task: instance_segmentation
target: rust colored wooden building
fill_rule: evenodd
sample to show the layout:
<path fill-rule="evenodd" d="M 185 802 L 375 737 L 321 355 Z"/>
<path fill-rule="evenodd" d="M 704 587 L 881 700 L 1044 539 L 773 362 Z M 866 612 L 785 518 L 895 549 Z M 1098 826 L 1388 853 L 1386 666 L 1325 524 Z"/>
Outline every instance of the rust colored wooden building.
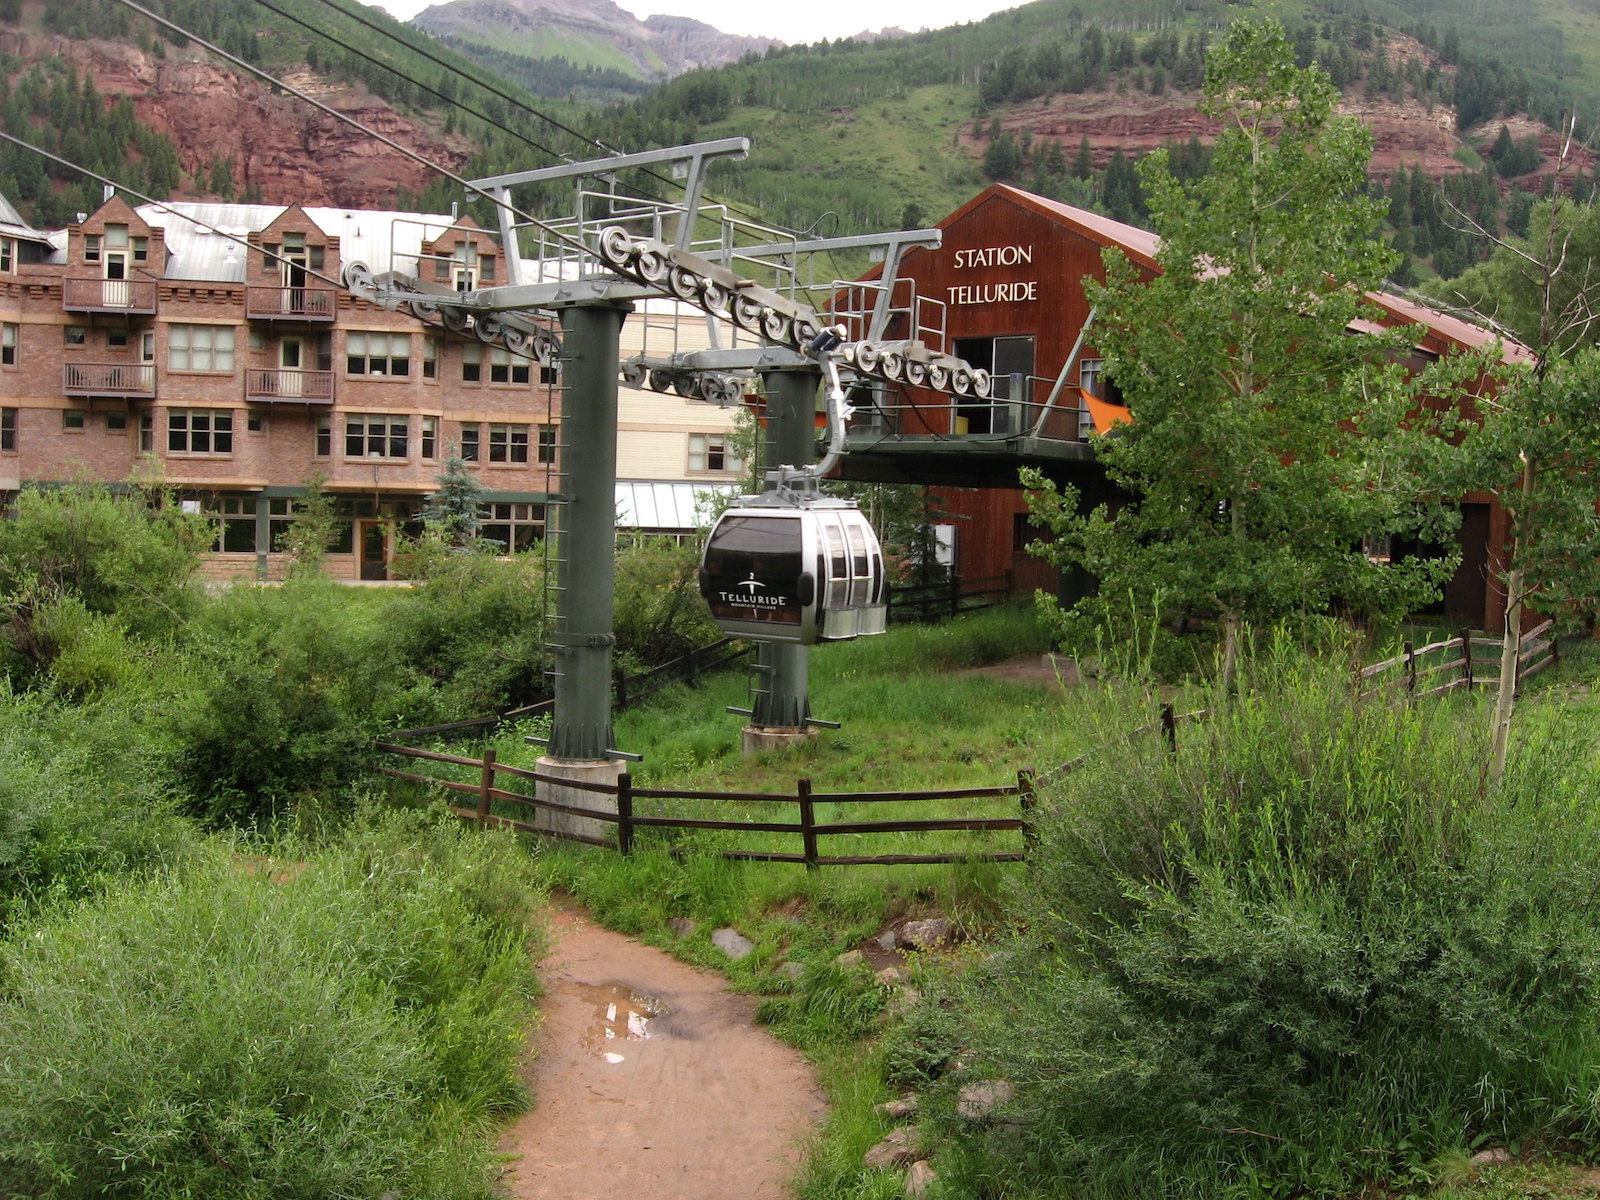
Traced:
<path fill-rule="evenodd" d="M 940 221 L 941 247 L 908 251 L 898 274 L 911 282 L 891 295 L 890 339 L 920 336 L 991 372 L 994 392 L 988 400 L 955 397 L 902 384 L 857 401 L 844 469 L 848 478 L 933 484 L 956 529 L 956 567 L 966 579 L 1010 574 L 1017 592 L 1063 590 L 1058 572 L 1025 552 L 1034 536 L 1017 473 L 1022 466 L 1036 466 L 1056 480 L 1073 483 L 1093 502 L 1111 493 L 1086 438 L 1128 417 L 1096 347 L 1084 277 L 1104 278 L 1103 251 L 1117 247 L 1141 270 L 1156 273 L 1157 238 L 1149 232 L 997 183 Z M 1471 495 L 1463 500 L 1462 565 L 1446 591 L 1443 608 L 1449 618 L 1478 627 L 1497 628 L 1504 607 L 1493 577 L 1505 533 L 1504 515 L 1484 497 Z M 1372 296 L 1385 314 L 1383 324 L 1415 326 L 1414 362 L 1419 366 L 1444 355 L 1494 344 L 1492 333 L 1390 294 Z M 1504 352 L 1509 360 L 1527 355 L 1515 345 Z"/>

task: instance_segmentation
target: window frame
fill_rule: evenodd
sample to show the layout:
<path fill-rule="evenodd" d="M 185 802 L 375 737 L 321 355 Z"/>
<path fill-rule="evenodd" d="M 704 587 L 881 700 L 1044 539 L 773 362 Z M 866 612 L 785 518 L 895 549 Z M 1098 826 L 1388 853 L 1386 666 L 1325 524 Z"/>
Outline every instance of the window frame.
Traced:
<path fill-rule="evenodd" d="M 385 330 L 346 330 L 345 374 L 349 376 L 371 378 L 406 379 L 410 377 L 411 350 L 411 337 L 410 333 Z M 405 353 L 396 355 L 395 350 L 403 341 Z M 381 347 L 386 347 L 387 353 L 372 353 Z"/>
<path fill-rule="evenodd" d="M 523 423 L 489 423 L 488 462 L 492 464 L 509 465 L 525 465 L 529 462 L 530 446 L 530 427 Z"/>
<path fill-rule="evenodd" d="M 687 472 L 694 474 L 737 475 L 745 469 L 745 462 L 730 445 L 730 434 L 703 432 L 688 434 Z"/>
<path fill-rule="evenodd" d="M 410 458 L 410 420 L 406 414 L 346 413 L 344 417 L 343 447 L 345 459 L 403 461 Z"/>
<path fill-rule="evenodd" d="M 233 455 L 234 421 L 234 409 L 172 407 L 167 409 L 166 453 L 188 456 L 224 457 Z"/>
<path fill-rule="evenodd" d="M 233 325 L 175 322 L 167 326 L 167 367 L 168 371 L 188 374 L 233 375 L 237 373 L 238 359 L 237 327 Z"/>

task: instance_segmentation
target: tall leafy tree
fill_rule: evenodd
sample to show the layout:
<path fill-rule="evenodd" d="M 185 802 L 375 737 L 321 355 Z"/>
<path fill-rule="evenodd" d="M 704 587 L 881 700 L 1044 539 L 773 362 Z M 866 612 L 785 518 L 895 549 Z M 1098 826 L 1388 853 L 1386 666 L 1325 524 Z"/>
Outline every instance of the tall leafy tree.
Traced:
<path fill-rule="evenodd" d="M 1148 156 L 1139 168 L 1160 245 L 1160 274 L 1150 279 L 1116 250 L 1106 254 L 1107 283 L 1085 282 L 1099 315 L 1094 337 L 1131 410 L 1132 422 L 1096 442 L 1109 476 L 1131 497 L 1124 506 L 1081 513 L 1076 493 L 1049 489 L 1033 474 L 1035 515 L 1058 536 L 1046 553 L 1060 565 L 1085 567 L 1101 581 L 1100 596 L 1081 603 L 1082 614 L 1111 621 L 1132 597 L 1159 598 L 1163 617 L 1210 612 L 1221 620 L 1224 679 L 1231 680 L 1245 623 L 1345 605 L 1365 611 L 1405 609 L 1434 592 L 1452 566 L 1448 560 L 1380 564 L 1361 551 L 1363 539 L 1399 532 L 1437 532 L 1446 514 L 1421 505 L 1423 471 L 1446 447 L 1409 420 L 1420 385 L 1392 362 L 1393 338 L 1347 332 L 1367 307 L 1362 292 L 1380 286 L 1393 260 L 1377 235 L 1383 207 L 1364 188 L 1371 136 L 1358 122 L 1334 115 L 1337 93 L 1320 67 L 1299 68 L 1281 25 L 1243 19 L 1209 55 L 1201 109 L 1221 122 L 1210 175 L 1188 183 L 1175 178 L 1164 150 Z"/>
<path fill-rule="evenodd" d="M 1498 780 L 1505 768 L 1514 704 L 1524 608 L 1531 597 L 1543 610 L 1567 616 L 1592 615 L 1600 608 L 1600 525 L 1595 506 L 1594 466 L 1600 456 L 1600 208 L 1575 199 L 1567 185 L 1573 160 L 1570 125 L 1551 196 L 1533 207 L 1528 237 L 1498 236 L 1456 209 L 1464 229 L 1494 243 L 1489 261 L 1436 288 L 1435 294 L 1470 307 L 1526 345 L 1533 353 L 1502 391 L 1480 402 L 1481 426 L 1468 442 L 1461 486 L 1489 491 L 1507 511 L 1510 536 L 1501 577 L 1506 603 L 1498 697 L 1493 720 L 1490 774 Z"/>

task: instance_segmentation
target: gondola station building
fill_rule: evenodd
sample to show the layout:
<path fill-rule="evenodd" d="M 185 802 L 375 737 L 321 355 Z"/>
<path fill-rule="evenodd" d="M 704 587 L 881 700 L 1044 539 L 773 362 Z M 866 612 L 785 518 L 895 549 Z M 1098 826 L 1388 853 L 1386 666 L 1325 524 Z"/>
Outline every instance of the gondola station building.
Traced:
<path fill-rule="evenodd" d="M 887 338 L 906 337 L 916 329 L 941 328 L 953 353 L 994 376 L 991 398 L 955 397 L 903 382 L 856 406 L 842 472 L 855 479 L 933 484 L 952 531 L 956 571 L 966 580 L 1008 577 L 1014 590 L 1057 592 L 1064 585 L 1057 570 L 1025 552 L 1036 536 L 1018 480 L 1019 466 L 1036 466 L 1096 501 L 1111 495 L 1087 438 L 1130 418 L 1097 348 L 1084 277 L 1104 279 L 1103 250 L 1119 248 L 1137 269 L 1156 273 L 1157 238 L 1147 231 L 997 183 L 937 223 L 943 235 L 939 248 L 908 250 L 899 272 L 911 281 L 917 301 L 899 300 Z M 1444 590 L 1442 614 L 1466 627 L 1498 628 L 1503 619 L 1503 597 L 1495 580 L 1508 531 L 1504 513 L 1484 494 L 1461 498 L 1460 568 Z M 1443 356 L 1497 345 L 1495 334 L 1397 295 L 1371 294 L 1385 325 L 1405 327 L 1411 334 L 1410 362 L 1418 368 Z M 1528 352 L 1515 344 L 1500 348 L 1505 361 L 1526 360 Z M 1428 553 L 1428 547 L 1396 547 L 1393 552 Z"/>
<path fill-rule="evenodd" d="M 179 203 L 133 206 L 115 195 L 64 230 L 36 231 L 0 196 L 0 507 L 24 485 L 145 480 L 167 486 L 188 507 L 212 518 L 217 537 L 205 566 L 214 578 L 278 578 L 287 565 L 277 547 L 309 480 L 321 477 L 339 512 L 339 539 L 324 568 L 339 579 L 379 581 L 390 578 L 400 534 L 420 532 L 420 512 L 453 448 L 487 491 L 483 535 L 512 550 L 530 546 L 544 534 L 547 505 L 560 486 L 559 358 L 542 363 L 418 317 L 369 303 L 337 285 L 346 264 L 356 260 L 376 271 L 398 270 L 449 288 L 485 287 L 508 277 L 498 240 L 469 220 L 440 214 L 241 204 Z M 701 489 L 732 489 L 743 473 L 729 441 L 733 413 L 673 396 L 624 390 L 619 411 L 617 500 L 627 526 L 684 534 L 695 524 L 694 495 Z M 653 336 L 694 334 L 696 322 L 643 305 L 624 327 L 624 353 L 636 351 Z"/>

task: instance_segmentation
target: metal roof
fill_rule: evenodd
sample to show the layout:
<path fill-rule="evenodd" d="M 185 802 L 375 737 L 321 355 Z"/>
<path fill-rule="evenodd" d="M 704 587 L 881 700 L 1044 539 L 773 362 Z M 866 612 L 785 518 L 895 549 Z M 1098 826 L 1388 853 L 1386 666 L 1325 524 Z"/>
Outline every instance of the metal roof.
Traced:
<path fill-rule="evenodd" d="M 140 205 L 137 211 L 150 225 L 163 227 L 170 256 L 163 278 L 225 282 L 244 281 L 246 249 L 241 243 L 248 235 L 266 229 L 286 211 L 285 206 L 192 202 Z M 422 246 L 459 223 L 449 215 L 318 207 L 303 209 L 325 234 L 340 239 L 339 253 L 343 262 L 361 261 L 377 273 L 394 269 L 416 273 Z"/>
<path fill-rule="evenodd" d="M 689 530 L 706 527 L 709 523 L 708 506 L 699 502 L 699 497 L 707 495 L 730 496 L 738 493 L 739 487 L 734 484 L 702 484 L 690 482 L 648 481 L 619 481 L 615 485 L 617 524 L 619 528 L 650 530 Z"/>

